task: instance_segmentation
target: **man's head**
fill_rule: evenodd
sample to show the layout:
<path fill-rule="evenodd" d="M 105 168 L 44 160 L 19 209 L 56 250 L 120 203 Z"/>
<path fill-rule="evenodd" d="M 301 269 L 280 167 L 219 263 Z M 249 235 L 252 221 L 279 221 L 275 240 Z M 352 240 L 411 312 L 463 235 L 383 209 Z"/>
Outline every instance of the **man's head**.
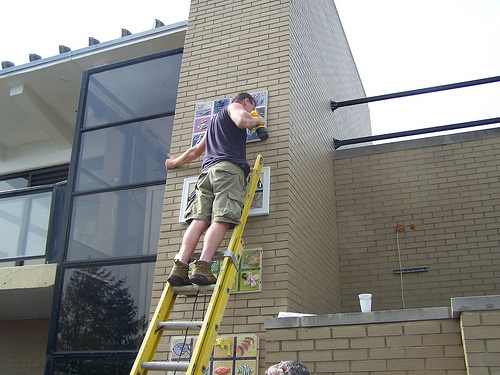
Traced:
<path fill-rule="evenodd" d="M 286 362 L 281 362 L 268 368 L 265 375 L 311 375 L 305 365 L 300 362 L 294 361 L 284 361 Z"/>
<path fill-rule="evenodd" d="M 232 103 L 238 103 L 242 105 L 248 112 L 251 112 L 254 108 L 255 110 L 256 103 L 255 99 L 249 94 L 245 92 L 243 92 L 238 94 L 232 99 Z"/>

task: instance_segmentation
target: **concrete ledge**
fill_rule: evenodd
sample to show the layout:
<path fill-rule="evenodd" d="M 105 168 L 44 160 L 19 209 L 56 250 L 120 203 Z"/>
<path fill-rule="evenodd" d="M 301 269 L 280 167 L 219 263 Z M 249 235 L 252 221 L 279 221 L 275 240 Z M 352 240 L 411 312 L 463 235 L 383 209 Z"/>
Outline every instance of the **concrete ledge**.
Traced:
<path fill-rule="evenodd" d="M 461 313 L 465 311 L 481 311 L 500 310 L 500 295 L 496 295 L 492 296 L 487 296 L 467 297 L 451 298 L 451 306 L 452 314 L 453 318 L 459 318 Z"/>
<path fill-rule="evenodd" d="M 307 327 L 317 327 L 347 325 L 385 323 L 415 321 L 445 319 L 449 319 L 452 317 L 450 308 L 444 307 L 428 308 L 416 309 L 396 310 L 380 311 L 365 313 L 356 313 L 334 314 L 312 316 L 279 318 L 275 318 L 265 319 L 264 326 L 267 329 L 277 329 Z"/>
<path fill-rule="evenodd" d="M 42 265 L 34 265 L 15 267 L 9 267 L 0 269 L 0 307 L 0 320 L 35 319 L 49 318 L 51 313 L 57 264 L 44 264 Z"/>

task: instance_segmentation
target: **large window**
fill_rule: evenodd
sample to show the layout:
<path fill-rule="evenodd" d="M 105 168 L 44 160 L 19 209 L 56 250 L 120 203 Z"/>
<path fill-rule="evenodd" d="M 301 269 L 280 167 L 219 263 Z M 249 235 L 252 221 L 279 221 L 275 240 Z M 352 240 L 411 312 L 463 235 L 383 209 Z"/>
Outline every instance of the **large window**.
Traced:
<path fill-rule="evenodd" d="M 164 58 L 151 60 L 117 69 L 109 70 L 90 75 L 83 125 L 84 128 L 126 121 L 167 112 L 173 112 L 175 108 L 179 75 L 171 75 L 172 71 L 179 69 L 182 58 L 182 54 L 177 54 Z M 170 88 L 175 87 L 175 92 Z"/>
<path fill-rule="evenodd" d="M 164 195 L 164 185 L 118 190 L 75 197 L 73 205 L 73 213 L 67 257 L 68 260 L 90 260 L 147 255 L 155 255 L 157 251 L 157 245 L 159 234 L 162 208 Z"/>
<path fill-rule="evenodd" d="M 154 263 L 135 264 L 104 266 L 97 265 L 66 270 L 63 283 L 63 290 L 58 331 L 56 350 L 63 352 L 92 350 L 96 351 L 101 350 L 112 351 L 135 350 L 140 346 L 144 331 L 147 327 L 151 293 L 148 284 L 154 273 Z"/>
<path fill-rule="evenodd" d="M 56 322 L 51 327 L 53 340 L 49 345 L 48 374 L 97 374 L 104 373 L 127 374 L 146 331 L 160 228 L 166 175 L 164 164 L 170 145 L 182 54 L 180 49 L 137 60 L 85 72 L 83 83 L 85 88 L 78 113 L 74 152 L 70 169 L 66 239 L 64 256 L 61 260 L 57 287 L 60 302 Z"/>
<path fill-rule="evenodd" d="M 169 150 L 173 120 L 173 115 L 158 118 L 90 131 L 82 133 L 80 158 L 78 164 L 77 177 L 75 191 L 82 191 L 113 188 L 120 186 L 158 181 L 164 181 L 165 175 L 164 158 Z"/>

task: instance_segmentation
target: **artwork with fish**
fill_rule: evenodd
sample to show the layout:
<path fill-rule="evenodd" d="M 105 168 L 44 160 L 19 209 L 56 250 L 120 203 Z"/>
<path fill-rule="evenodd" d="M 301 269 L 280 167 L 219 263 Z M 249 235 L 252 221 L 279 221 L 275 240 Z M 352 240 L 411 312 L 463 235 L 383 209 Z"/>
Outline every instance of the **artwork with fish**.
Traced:
<path fill-rule="evenodd" d="M 254 345 L 255 341 L 252 337 L 248 337 L 248 335 L 243 342 L 239 345 L 237 346 L 236 351 L 237 356 L 241 357 L 242 356 Z"/>
<path fill-rule="evenodd" d="M 247 365 L 239 365 L 237 369 L 237 374 L 242 375 L 252 375 L 254 371 L 254 370 L 251 366 Z"/>
<path fill-rule="evenodd" d="M 221 366 L 214 370 L 215 373 L 219 375 L 226 375 L 230 373 L 232 369 L 227 367 Z"/>
<path fill-rule="evenodd" d="M 229 358 L 232 354 L 232 350 L 231 349 L 232 345 L 231 340 L 230 340 L 227 338 L 217 338 L 215 344 L 215 346 L 220 346 L 224 349 L 227 349 L 227 355 Z"/>
<path fill-rule="evenodd" d="M 257 250 L 248 255 L 243 262 L 244 266 L 252 266 L 257 265 L 260 263 L 260 259 L 261 255 L 259 250 Z"/>
<path fill-rule="evenodd" d="M 172 351 L 179 357 L 185 355 L 183 354 L 187 354 L 189 356 L 192 354 L 191 350 L 192 348 L 192 344 L 185 343 L 183 342 L 178 342 L 172 349 Z"/>
<path fill-rule="evenodd" d="M 226 335 L 215 338 L 213 348 L 207 370 L 206 375 L 258 375 L 258 368 L 259 335 L 249 333 L 240 335 Z M 171 336 L 171 346 L 169 354 L 169 361 L 189 361 L 195 350 L 197 340 L 197 336 Z"/>

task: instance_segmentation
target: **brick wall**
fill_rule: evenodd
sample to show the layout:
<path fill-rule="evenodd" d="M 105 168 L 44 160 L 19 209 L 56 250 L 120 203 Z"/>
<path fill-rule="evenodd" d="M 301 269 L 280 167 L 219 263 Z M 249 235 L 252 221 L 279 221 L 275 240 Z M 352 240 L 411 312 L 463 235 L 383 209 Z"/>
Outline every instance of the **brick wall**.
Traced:
<path fill-rule="evenodd" d="M 370 134 L 370 122 L 367 107 L 362 105 L 349 112 L 332 113 L 329 104 L 331 99 L 363 97 L 364 92 L 334 5 L 333 1 L 295 1 L 290 3 L 290 110 L 289 189 L 287 198 L 290 203 L 289 245 L 287 270 L 292 289 L 290 311 L 325 313 L 340 311 L 340 290 L 338 244 L 335 201 L 333 196 L 334 174 L 331 158 L 334 137 L 345 138 Z"/>
<path fill-rule="evenodd" d="M 46 348 L 48 337 L 49 319 L 40 319 L 38 320 L 30 320 L 6 321 L 0 322 L 0 373 L 5 374 L 15 374 L 24 375 L 43 374 L 44 372 L 46 357 Z"/>
<path fill-rule="evenodd" d="M 479 312 L 463 312 L 460 317 L 460 321 L 465 351 L 465 358 L 468 375 L 496 375 L 500 374 L 500 311 L 483 311 Z"/>
<path fill-rule="evenodd" d="M 287 1 L 281 0 L 248 2 L 235 0 L 203 1 L 192 0 L 176 109 L 171 152 L 174 156 L 186 150 L 190 144 L 195 103 L 231 96 L 238 92 L 267 90 L 269 94 L 268 117 L 269 141 L 248 144 L 247 156 L 250 164 L 260 152 L 271 169 L 270 215 L 249 218 L 244 235 L 246 248 L 263 248 L 262 292 L 231 296 L 220 333 L 257 333 L 261 336 L 260 349 L 261 364 L 284 359 L 278 351 L 301 355 L 320 372 L 329 372 L 334 353 L 342 360 L 332 362 L 363 372 L 369 367 L 364 357 L 349 359 L 350 353 L 376 357 L 381 371 L 403 373 L 398 368 L 414 366 L 430 373 L 460 375 L 464 373 L 463 357 L 456 355 L 459 333 L 456 322 L 414 323 L 401 322 L 378 326 L 385 334 L 363 324 L 341 336 L 338 328 L 316 328 L 310 337 L 306 328 L 300 328 L 300 335 L 282 331 L 265 332 L 264 320 L 282 311 L 310 312 L 314 314 L 358 311 L 357 293 L 373 292 L 373 310 L 398 309 L 402 302 L 400 279 L 391 272 L 399 267 L 398 242 L 403 268 L 429 266 L 428 273 L 404 274 L 406 308 L 445 306 L 451 296 L 482 295 L 498 288 L 498 271 L 494 266 L 499 230 L 495 212 L 498 201 L 498 146 L 493 138 L 410 147 L 389 150 L 375 146 L 337 151 L 332 164 L 332 139 L 367 135 L 369 131 L 367 107 L 331 111 L 328 102 L 362 96 L 363 92 L 332 2 Z M 153 294 L 152 310 L 156 305 L 187 226 L 178 220 L 183 180 L 198 175 L 201 164 L 200 160 L 168 173 Z M 191 319 L 194 298 L 180 297 L 171 319 Z M 328 341 L 350 346 L 317 350 L 315 336 Z M 422 358 L 434 350 L 443 355 L 446 361 Z M 157 358 L 164 357 L 169 348 L 168 340 L 161 343 Z M 398 338 L 411 341 L 405 346 L 416 350 L 399 350 Z M 194 313 L 194 319 L 202 317 L 202 302 Z M 402 225 L 405 230 L 396 237 L 395 225 Z M 304 336 L 302 344 L 292 342 Z M 228 245 L 229 233 L 221 248 Z M 439 338 L 446 341 L 430 345 Z"/>
<path fill-rule="evenodd" d="M 190 145 L 195 104 L 201 102 L 233 96 L 241 91 L 253 92 L 268 90 L 267 125 L 271 138 L 264 142 L 249 143 L 247 147 L 247 159 L 252 166 L 258 153 L 265 157 L 265 166 L 271 167 L 270 215 L 248 218 L 244 235 L 245 249 L 263 248 L 263 287 L 260 293 L 239 294 L 231 297 L 226 310 L 221 333 L 257 333 L 263 330 L 263 316 L 276 314 L 286 308 L 290 291 L 287 287 L 288 278 L 285 264 L 288 245 L 288 226 L 290 222 L 288 207 L 289 171 L 288 167 L 289 129 L 289 8 L 288 1 L 256 1 L 252 2 L 228 0 L 210 1 L 192 0 L 191 5 L 180 77 L 171 149 L 171 154 L 176 156 L 185 151 Z M 187 225 L 178 221 L 182 187 L 184 178 L 196 176 L 200 173 L 201 161 L 201 160 L 168 172 L 152 304 L 153 309 L 157 303 Z M 179 297 L 171 319 L 191 319 L 194 298 Z M 168 340 L 163 340 L 160 345 L 158 359 L 170 348 Z M 194 316 L 199 319 L 202 315 L 203 300 Z M 227 234 L 220 250 L 225 250 L 231 233 Z"/>
<path fill-rule="evenodd" d="M 380 311 L 365 313 L 352 313 L 284 318 L 266 319 L 266 368 L 280 361 L 295 360 L 303 362 L 312 374 L 324 373 L 337 375 L 358 374 L 413 375 L 423 374 L 444 375 L 500 375 L 500 295 L 475 297 L 460 297 L 451 299 L 451 309 L 447 307 Z"/>
<path fill-rule="evenodd" d="M 373 310 L 402 309 L 404 300 L 406 308 L 445 306 L 452 297 L 489 295 L 500 289 L 500 272 L 498 268 L 500 237 L 500 178 L 500 147 L 498 130 L 488 130 L 394 144 L 363 147 L 335 152 L 335 185 L 339 231 L 342 299 L 342 312 L 358 311 L 357 293 L 373 292 Z M 403 294 L 400 277 L 392 272 L 399 267 L 399 253 L 403 269 L 428 266 L 428 272 L 403 274 Z M 398 234 L 396 230 L 397 225 L 403 226 L 403 231 Z"/>
<path fill-rule="evenodd" d="M 331 312 L 339 309 L 340 301 L 335 206 L 332 198 L 333 170 L 331 159 L 333 136 L 354 134 L 358 131 L 370 132 L 367 108 L 363 106 L 348 115 L 334 116 L 329 107 L 330 99 L 363 96 L 363 89 L 332 1 L 307 1 L 263 0 L 250 3 L 240 0 L 198 1 L 192 0 L 180 78 L 171 150 L 171 155 L 178 155 L 189 148 L 195 103 L 231 96 L 240 91 L 268 91 L 267 122 L 270 140 L 248 144 L 247 157 L 251 165 L 259 152 L 265 157 L 265 165 L 271 167 L 270 215 L 249 218 L 244 235 L 246 248 L 263 248 L 262 292 L 231 296 L 224 318 L 223 333 L 263 333 L 263 321 L 266 316 L 275 316 L 280 311 L 300 311 Z M 168 172 L 152 305 L 155 308 L 187 225 L 177 222 L 183 179 L 199 174 L 201 160 Z M 172 319 L 191 319 L 192 299 L 187 299 L 185 304 L 177 304 Z M 162 344 L 161 350 L 168 351 L 168 343 Z M 227 246 L 229 233 L 221 248 Z M 262 340 L 260 349 L 264 350 L 266 343 Z M 341 119 L 353 121 L 349 126 Z"/>
<path fill-rule="evenodd" d="M 391 312 L 382 312 L 380 322 L 375 319 L 370 323 L 355 323 L 356 320 L 363 320 L 362 313 L 342 315 L 343 324 L 330 324 L 336 316 L 330 316 L 307 318 L 292 318 L 290 323 L 276 323 L 284 328 L 270 328 L 266 334 L 266 367 L 284 360 L 298 360 L 306 365 L 311 374 L 333 374 L 337 375 L 358 374 L 391 374 L 395 375 L 418 374 L 449 375 L 466 375 L 463 348 L 461 342 L 459 319 L 428 319 L 405 321 L 384 322 L 384 314 L 391 315 Z M 406 315 L 420 315 L 422 311 L 406 311 Z M 297 325 L 293 324 L 296 319 Z"/>

